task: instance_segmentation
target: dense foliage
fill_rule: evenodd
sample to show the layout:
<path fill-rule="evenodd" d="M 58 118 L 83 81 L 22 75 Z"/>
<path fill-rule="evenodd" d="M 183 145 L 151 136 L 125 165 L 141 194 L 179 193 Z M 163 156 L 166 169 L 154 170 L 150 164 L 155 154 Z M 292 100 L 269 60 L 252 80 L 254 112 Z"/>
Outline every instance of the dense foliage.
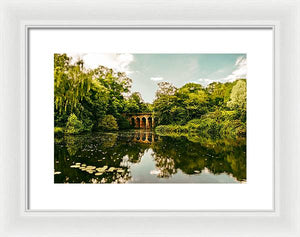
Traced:
<path fill-rule="evenodd" d="M 130 91 L 132 80 L 124 73 L 115 71 L 103 66 L 93 69 L 86 69 L 82 60 L 75 62 L 65 54 L 54 54 L 54 76 L 55 134 L 76 134 L 93 130 L 100 130 L 109 131 L 132 128 L 124 114 L 128 113 L 153 112 L 158 126 L 155 130 L 161 134 L 197 134 L 198 136 L 215 138 L 220 137 L 246 136 L 246 79 L 240 79 L 233 82 L 222 83 L 214 82 L 205 87 L 197 83 L 187 83 L 179 89 L 167 82 L 158 83 L 159 88 L 156 93 L 156 97 L 153 104 L 144 103 L 141 94 L 137 92 L 131 93 Z"/>
<path fill-rule="evenodd" d="M 156 129 L 161 135 L 166 134 L 170 135 L 191 133 L 206 137 L 208 136 L 213 138 L 220 137 L 233 137 L 246 135 L 246 82 L 243 78 L 230 83 L 212 83 L 205 88 L 199 84 L 195 83 L 189 83 L 178 89 L 169 83 L 164 82 L 159 84 L 159 88 L 156 94 L 156 98 L 154 102 L 154 110 L 159 125 Z"/>
<path fill-rule="evenodd" d="M 100 130 L 109 131 L 118 130 L 118 124 L 115 118 L 111 115 L 107 115 L 101 120 L 100 121 L 98 125 L 98 127 Z"/>
<path fill-rule="evenodd" d="M 82 60 L 75 62 L 65 54 L 54 54 L 54 83 L 55 125 L 55 132 L 61 133 L 63 129 L 67 133 L 72 133 L 76 134 L 81 132 L 101 129 L 108 130 L 125 129 L 130 127 L 129 123 L 122 115 L 123 113 L 148 111 L 149 105 L 143 102 L 139 93 L 134 93 L 130 94 L 131 80 L 125 73 L 120 72 L 116 72 L 111 69 L 101 66 L 93 70 L 85 68 Z M 113 122 L 106 122 L 109 117 Z"/>
<path fill-rule="evenodd" d="M 65 132 L 68 134 L 77 134 L 81 133 L 84 129 L 83 123 L 79 120 L 78 119 L 76 115 L 72 113 L 69 117 L 67 122 Z"/>

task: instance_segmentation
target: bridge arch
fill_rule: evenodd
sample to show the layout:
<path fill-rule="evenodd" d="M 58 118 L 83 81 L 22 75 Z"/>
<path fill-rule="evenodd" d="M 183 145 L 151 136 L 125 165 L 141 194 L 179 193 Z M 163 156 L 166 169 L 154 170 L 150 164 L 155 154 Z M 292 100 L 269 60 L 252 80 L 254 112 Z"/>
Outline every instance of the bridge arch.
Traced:
<path fill-rule="evenodd" d="M 146 128 L 147 124 L 147 119 L 144 117 L 142 117 L 141 124 L 141 128 Z"/>
<path fill-rule="evenodd" d="M 150 129 L 154 127 L 155 125 L 155 119 L 152 114 L 153 113 L 134 113 L 130 114 L 125 114 L 130 124 L 136 128 Z"/>
<path fill-rule="evenodd" d="M 152 117 L 148 117 L 148 120 L 149 128 L 152 128 L 153 126 L 153 121 Z"/>
<path fill-rule="evenodd" d="M 136 121 L 135 128 L 140 128 L 141 126 L 141 121 L 140 117 L 136 117 Z"/>
<path fill-rule="evenodd" d="M 135 126 L 136 122 L 134 117 L 132 117 L 130 121 L 130 124 L 133 126 Z"/>

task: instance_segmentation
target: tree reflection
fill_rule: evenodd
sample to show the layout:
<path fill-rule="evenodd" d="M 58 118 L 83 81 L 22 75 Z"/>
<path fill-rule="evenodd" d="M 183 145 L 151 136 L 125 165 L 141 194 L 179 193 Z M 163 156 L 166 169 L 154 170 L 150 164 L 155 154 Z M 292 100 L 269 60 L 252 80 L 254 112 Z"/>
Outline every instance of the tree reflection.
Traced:
<path fill-rule="evenodd" d="M 156 164 L 161 170 L 173 163 L 169 160 L 174 160 L 174 169 L 180 169 L 186 174 L 198 174 L 207 169 L 214 174 L 218 174 L 225 173 L 230 174 L 239 181 L 243 181 L 246 180 L 246 143 L 244 139 L 238 141 L 234 140 L 231 141 L 227 140 L 205 140 L 205 142 L 191 142 L 185 137 L 163 137 L 157 142 L 153 144 L 153 151 L 160 160 L 164 158 L 169 161 L 165 167 L 159 167 L 161 163 L 164 166 L 164 162 L 157 162 Z"/>
<path fill-rule="evenodd" d="M 157 168 L 159 172 L 158 171 L 157 177 L 162 178 L 168 178 L 170 177 L 177 172 L 174 159 L 168 156 L 165 156 L 157 154 L 154 151 L 154 155 L 156 164 L 156 168 Z"/>
<path fill-rule="evenodd" d="M 150 131 L 138 130 L 140 131 L 132 131 L 113 133 L 97 133 L 73 136 L 67 136 L 62 139 L 55 139 L 55 171 L 62 172 L 54 176 L 55 183 L 126 183 L 132 181 L 132 176 L 130 168 L 133 164 L 139 164 L 144 154 L 148 149 L 152 149 L 152 156 L 154 160 L 157 171 L 157 177 L 163 179 L 170 178 L 180 170 L 187 175 L 195 175 L 209 171 L 214 174 L 220 174 L 225 173 L 233 176 L 239 181 L 246 181 L 246 143 L 245 139 L 235 140 L 212 140 L 192 136 L 184 137 L 171 137 L 169 136 L 161 137 Z"/>

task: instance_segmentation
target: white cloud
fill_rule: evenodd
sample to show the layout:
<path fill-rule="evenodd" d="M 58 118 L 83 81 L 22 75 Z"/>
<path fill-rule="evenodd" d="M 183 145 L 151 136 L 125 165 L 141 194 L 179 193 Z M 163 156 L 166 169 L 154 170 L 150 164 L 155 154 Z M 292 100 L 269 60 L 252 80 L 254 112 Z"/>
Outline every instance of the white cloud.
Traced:
<path fill-rule="evenodd" d="M 86 69 L 87 68 L 94 69 L 101 65 L 106 67 L 111 68 L 119 72 L 124 72 L 128 75 L 134 72 L 132 71 L 131 71 L 129 66 L 132 61 L 134 60 L 134 56 L 131 54 L 102 54 L 92 53 L 89 53 L 85 54 L 67 54 L 72 57 L 74 61 L 80 59 L 84 61 Z"/>
<path fill-rule="evenodd" d="M 163 77 L 151 77 L 150 80 L 155 81 L 160 81 L 164 79 Z"/>
<path fill-rule="evenodd" d="M 222 80 L 226 82 L 231 82 L 237 79 L 244 78 L 242 79 L 246 79 L 247 75 L 247 61 L 246 57 L 242 56 L 238 58 L 235 63 L 236 68 L 235 69 L 231 74 L 224 78 Z"/>
<path fill-rule="evenodd" d="M 231 74 L 224 78 L 216 79 L 203 78 L 199 78 L 198 81 L 204 86 L 206 86 L 213 82 L 222 82 L 220 83 L 228 82 L 232 82 L 236 80 L 237 79 L 246 79 L 247 75 L 247 61 L 246 57 L 242 56 L 238 58 L 237 59 L 235 63 L 235 68 L 232 72 Z"/>

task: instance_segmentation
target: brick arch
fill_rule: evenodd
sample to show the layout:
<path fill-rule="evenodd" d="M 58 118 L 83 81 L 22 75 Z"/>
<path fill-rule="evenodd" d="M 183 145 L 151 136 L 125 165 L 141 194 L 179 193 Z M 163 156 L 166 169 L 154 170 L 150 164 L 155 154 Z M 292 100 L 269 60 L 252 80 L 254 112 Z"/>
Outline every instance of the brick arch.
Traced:
<path fill-rule="evenodd" d="M 150 129 L 154 127 L 155 125 L 155 121 L 154 117 L 152 113 L 137 113 L 133 114 L 125 114 L 125 118 L 126 116 L 130 124 L 136 128 Z"/>
<path fill-rule="evenodd" d="M 136 120 L 135 127 L 136 128 L 140 128 L 140 126 L 141 122 L 140 117 L 136 117 L 135 122 Z"/>

